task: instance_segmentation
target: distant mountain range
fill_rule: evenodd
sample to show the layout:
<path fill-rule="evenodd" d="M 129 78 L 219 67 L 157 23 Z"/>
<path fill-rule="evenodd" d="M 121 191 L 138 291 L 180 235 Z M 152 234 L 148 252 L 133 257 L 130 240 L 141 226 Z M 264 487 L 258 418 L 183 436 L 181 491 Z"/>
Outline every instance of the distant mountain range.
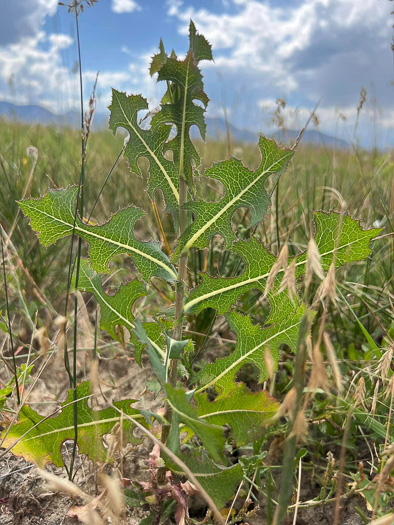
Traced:
<path fill-rule="evenodd" d="M 57 115 L 46 109 L 37 105 L 30 105 L 20 106 L 7 102 L 0 102 L 0 118 L 4 118 L 27 123 L 47 125 L 54 125 L 63 127 L 67 126 L 75 128 L 80 125 L 80 114 L 75 111 L 70 111 L 65 114 Z M 302 139 L 303 144 L 323 145 L 330 148 L 334 147 L 342 149 L 350 148 L 350 144 L 345 141 L 320 132 L 316 130 L 306 130 Z M 207 138 L 225 140 L 227 136 L 227 127 L 224 118 L 208 118 L 206 119 L 207 125 Z M 245 129 L 240 129 L 229 123 L 229 131 L 233 142 L 252 143 L 256 143 L 258 139 L 259 133 L 255 133 Z M 293 130 L 283 130 L 270 135 L 279 142 L 293 145 L 298 136 L 299 131 Z M 97 112 L 94 117 L 94 129 L 103 128 L 107 126 L 109 115 Z M 198 136 L 197 130 L 192 128 L 192 135 Z"/>

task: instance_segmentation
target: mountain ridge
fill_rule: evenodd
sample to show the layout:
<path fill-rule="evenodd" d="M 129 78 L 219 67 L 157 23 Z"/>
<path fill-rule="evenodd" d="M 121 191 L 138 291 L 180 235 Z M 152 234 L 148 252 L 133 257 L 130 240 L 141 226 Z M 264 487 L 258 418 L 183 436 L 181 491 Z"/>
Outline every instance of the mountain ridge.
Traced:
<path fill-rule="evenodd" d="M 80 114 L 75 111 L 69 111 L 63 114 L 57 115 L 43 107 L 38 105 L 16 105 L 12 103 L 4 101 L 0 101 L 0 117 L 32 124 L 53 125 L 64 127 L 80 127 Z M 302 139 L 302 143 L 330 147 L 335 147 L 345 149 L 350 147 L 349 143 L 341 139 L 328 135 L 317 130 L 306 130 Z M 207 138 L 214 139 L 226 140 L 227 134 L 227 125 L 225 119 L 218 117 L 207 117 Z M 246 129 L 241 129 L 228 122 L 231 138 L 233 142 L 251 143 L 256 143 L 260 134 Z M 280 142 L 288 144 L 294 144 L 299 134 L 297 130 L 286 129 L 268 134 L 268 136 Z M 94 117 L 94 128 L 102 128 L 107 126 L 109 115 L 102 112 L 97 112 Z M 198 131 L 192 129 L 192 136 L 198 138 Z"/>

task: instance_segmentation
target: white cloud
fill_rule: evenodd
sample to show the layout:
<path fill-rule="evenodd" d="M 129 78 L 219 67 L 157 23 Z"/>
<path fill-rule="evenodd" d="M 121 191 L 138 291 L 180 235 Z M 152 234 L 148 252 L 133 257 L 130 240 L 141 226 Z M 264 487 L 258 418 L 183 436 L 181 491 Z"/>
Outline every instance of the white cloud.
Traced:
<path fill-rule="evenodd" d="M 390 2 L 367 0 L 360 2 L 345 0 L 306 0 L 287 4 L 252 0 L 232 0 L 231 5 L 220 12 L 189 6 L 178 0 L 169 0 L 167 13 L 180 21 L 179 33 L 187 35 L 189 19 L 193 19 L 199 31 L 205 35 L 213 45 L 215 62 L 203 66 L 219 70 L 233 80 L 237 75 L 240 83 L 248 77 L 248 85 L 269 96 L 287 96 L 299 92 L 312 103 L 323 97 L 323 104 L 335 104 L 346 105 L 356 101 L 361 85 L 374 83 L 379 101 L 386 104 L 393 95 L 389 85 L 392 60 L 390 48 L 391 36 Z"/>
<path fill-rule="evenodd" d="M 134 0 L 112 0 L 112 11 L 113 11 L 118 14 L 127 12 L 130 13 L 134 11 L 138 11 L 141 10 L 141 6 Z"/>
<path fill-rule="evenodd" d="M 2 2 L 1 8 L 0 27 L 0 47 L 20 42 L 22 39 L 34 37 L 40 30 L 47 15 L 52 15 L 56 12 L 58 0 L 7 0 Z"/>

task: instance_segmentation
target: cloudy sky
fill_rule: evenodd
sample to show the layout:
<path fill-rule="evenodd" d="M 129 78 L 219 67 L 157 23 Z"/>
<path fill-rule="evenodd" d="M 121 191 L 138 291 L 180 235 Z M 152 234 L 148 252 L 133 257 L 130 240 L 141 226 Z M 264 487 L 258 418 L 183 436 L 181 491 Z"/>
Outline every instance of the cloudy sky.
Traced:
<path fill-rule="evenodd" d="M 163 90 L 153 82 L 148 73 L 149 60 L 162 37 L 167 49 L 175 48 L 180 56 L 187 50 L 187 29 L 190 18 L 213 45 L 214 63 L 202 63 L 207 92 L 210 98 L 209 116 L 222 116 L 225 104 L 231 122 L 242 129 L 269 131 L 276 98 L 285 98 L 287 105 L 284 115 L 286 126 L 293 129 L 302 126 L 317 102 L 321 130 L 347 138 L 352 136 L 362 85 L 367 90 L 367 100 L 359 122 L 359 133 L 364 145 L 377 139 L 382 146 L 394 139 L 394 99 L 392 38 L 394 18 L 390 13 L 394 6 L 389 0 L 99 0 L 93 8 L 86 9 L 80 18 L 85 93 L 87 98 L 96 74 L 99 70 L 99 110 L 104 111 L 110 100 L 110 87 L 147 96 L 152 106 L 156 106 Z M 78 107 L 78 78 L 75 73 L 77 60 L 75 20 L 65 7 L 57 7 L 57 0 L 1 0 L 0 8 L 0 99 L 20 104 L 39 104 L 59 114 Z"/>

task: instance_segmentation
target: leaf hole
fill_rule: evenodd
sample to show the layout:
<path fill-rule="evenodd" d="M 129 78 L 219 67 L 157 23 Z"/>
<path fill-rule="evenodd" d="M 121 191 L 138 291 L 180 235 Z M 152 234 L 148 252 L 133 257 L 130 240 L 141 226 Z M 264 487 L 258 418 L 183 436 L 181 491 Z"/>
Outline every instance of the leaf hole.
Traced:
<path fill-rule="evenodd" d="M 260 372 L 257 366 L 251 363 L 245 363 L 239 370 L 236 375 L 235 380 L 237 383 L 241 382 L 245 384 L 252 392 L 256 392 L 262 390 L 262 386 L 259 382 L 259 378 Z"/>

